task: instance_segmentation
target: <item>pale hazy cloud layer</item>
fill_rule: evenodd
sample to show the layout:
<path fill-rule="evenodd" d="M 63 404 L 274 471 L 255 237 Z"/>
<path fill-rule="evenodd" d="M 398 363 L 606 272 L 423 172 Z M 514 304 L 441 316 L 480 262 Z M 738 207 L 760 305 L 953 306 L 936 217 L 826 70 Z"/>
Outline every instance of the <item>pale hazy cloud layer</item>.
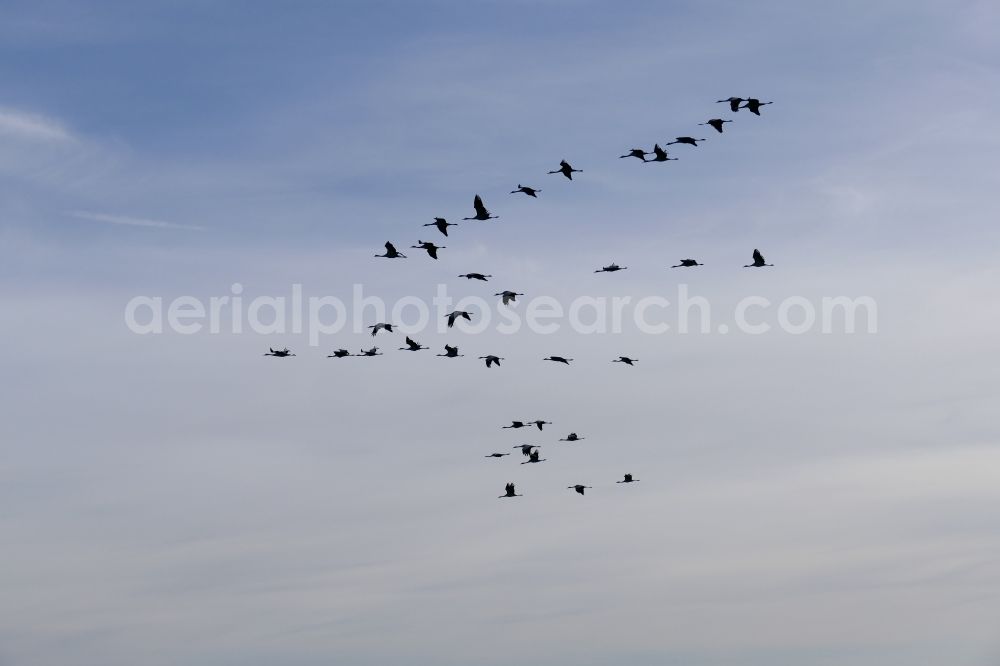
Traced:
<path fill-rule="evenodd" d="M 996 160 L 1000 13 L 994 3 L 393 3 L 272 6 L 232 3 L 81 7 L 15 3 L 0 10 L 0 329 L 5 333 L 0 363 L 0 665 L 501 664 L 985 666 L 1000 660 L 1000 559 L 997 341 L 1000 337 Z M 724 313 L 745 297 L 869 296 L 879 304 L 877 334 L 574 334 L 426 332 L 420 341 L 433 351 L 399 353 L 403 335 L 379 333 L 380 358 L 326 359 L 331 349 L 369 347 L 371 336 L 344 330 L 310 347 L 308 333 L 135 335 L 125 326 L 125 305 L 135 296 L 211 298 L 241 284 L 244 298 L 287 295 L 292 287 L 350 302 L 354 283 L 387 300 L 433 298 L 436 285 L 489 300 L 503 289 L 556 298 L 674 295 L 680 282 Z M 616 156 L 685 134 L 709 137 L 700 147 L 673 146 L 678 162 L 645 165 Z M 387 239 L 406 249 L 420 238 L 448 246 L 439 259 L 375 260 Z M 422 223 L 470 216 L 476 192 L 501 220 L 463 223 L 445 240 Z M 524 442 L 542 444 L 547 463 L 482 457 Z M 732 94 L 775 100 L 758 118 L 714 102 Z M 514 418 L 553 421 L 543 433 L 499 429 Z M 572 182 L 545 173 L 565 158 L 585 172 Z M 735 119 L 723 135 L 695 124 L 716 116 Z M 775 268 L 742 269 L 758 246 Z M 519 183 L 542 189 L 538 200 L 507 194 Z M 460 345 L 464 359 L 435 359 L 445 343 Z M 522 499 L 498 501 L 505 482 L 516 481 Z M 268 347 L 292 347 L 295 359 L 263 358 Z M 591 272 L 613 260 L 630 267 L 614 276 Z M 487 370 L 475 356 L 504 355 L 504 367 Z M 495 276 L 486 285 L 455 277 L 472 270 Z M 707 265 L 684 271 L 666 268 L 687 256 Z M 540 360 L 551 353 L 577 359 L 569 368 Z M 609 362 L 623 353 L 641 359 L 634 369 Z M 584 498 L 565 488 L 576 482 L 594 486 Z M 627 471 L 641 482 L 615 485 Z M 572 430 L 587 440 L 559 443 Z"/>

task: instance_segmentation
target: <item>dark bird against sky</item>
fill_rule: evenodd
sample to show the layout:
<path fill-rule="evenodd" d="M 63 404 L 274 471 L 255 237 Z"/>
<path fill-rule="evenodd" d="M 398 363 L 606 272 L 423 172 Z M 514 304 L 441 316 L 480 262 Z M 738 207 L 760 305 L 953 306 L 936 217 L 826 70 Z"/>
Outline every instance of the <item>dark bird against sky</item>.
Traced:
<path fill-rule="evenodd" d="M 730 97 L 723 100 L 718 100 L 717 103 L 728 103 L 732 112 L 738 112 L 740 105 L 745 99 L 738 97 Z"/>
<path fill-rule="evenodd" d="M 504 358 L 493 355 L 479 356 L 478 359 L 485 360 L 485 364 L 488 369 L 493 365 L 500 366 L 500 361 L 504 360 Z"/>
<path fill-rule="evenodd" d="M 515 301 L 517 296 L 522 296 L 525 294 L 506 290 L 505 291 L 494 294 L 496 296 L 501 296 L 503 305 L 507 306 L 510 302 Z"/>
<path fill-rule="evenodd" d="M 684 267 L 689 267 L 700 266 L 705 265 L 698 262 L 697 260 L 688 258 L 689 259 L 681 259 L 679 264 L 671 266 L 671 268 Z"/>
<path fill-rule="evenodd" d="M 677 161 L 678 158 L 670 158 L 666 150 L 662 148 L 659 144 L 655 144 L 653 152 L 654 158 L 645 161 L 650 163 L 655 162 Z"/>
<path fill-rule="evenodd" d="M 648 153 L 641 148 L 632 148 L 627 154 L 619 156 L 621 158 L 627 158 L 632 157 L 640 159 L 644 162 L 646 161 L 645 157 Z"/>
<path fill-rule="evenodd" d="M 529 453 L 528 460 L 521 463 L 522 464 L 537 463 L 542 462 L 548 459 L 540 459 L 540 453 L 536 447 Z"/>
<path fill-rule="evenodd" d="M 444 236 L 448 236 L 447 228 L 450 226 L 457 226 L 457 223 L 451 223 L 447 222 L 445 218 L 436 217 L 433 222 L 424 224 L 423 226 L 435 226 Z"/>
<path fill-rule="evenodd" d="M 438 259 L 437 250 L 442 249 L 446 249 L 446 246 L 437 246 L 432 242 L 427 242 L 418 240 L 418 245 L 410 246 L 415 249 L 425 249 L 430 257 L 436 260 Z"/>
<path fill-rule="evenodd" d="M 474 208 L 476 215 L 472 217 L 463 218 L 463 220 L 474 220 L 485 221 L 491 219 L 497 219 L 499 216 L 492 215 L 489 210 L 485 206 L 479 194 L 474 196 Z"/>
<path fill-rule="evenodd" d="M 762 102 L 758 99 L 754 98 L 750 98 L 745 101 L 747 102 L 742 108 L 746 108 L 752 113 L 759 116 L 760 115 L 759 111 L 761 106 L 771 104 L 774 102 Z"/>
<path fill-rule="evenodd" d="M 731 120 L 725 120 L 717 118 L 713 118 L 704 123 L 699 123 L 699 125 L 707 125 L 712 127 L 719 133 L 723 133 L 723 124 L 734 122 Z"/>
<path fill-rule="evenodd" d="M 687 136 L 679 136 L 681 137 L 676 137 L 674 141 L 669 142 L 665 145 L 681 144 L 685 144 L 695 146 L 697 147 L 699 142 L 705 141 L 708 139 L 702 138 L 698 139 Z"/>
<path fill-rule="evenodd" d="M 388 323 L 376 323 L 378 324 L 368 326 L 367 328 L 372 329 L 371 334 L 373 338 L 380 330 L 384 330 L 388 332 L 393 332 L 393 325 Z"/>
<path fill-rule="evenodd" d="M 405 339 L 405 344 L 408 346 L 399 348 L 400 350 L 415 351 L 428 349 L 430 347 L 422 346 L 417 342 L 413 340 L 408 336 Z"/>
<path fill-rule="evenodd" d="M 754 249 L 753 254 L 753 260 L 754 260 L 752 264 L 744 265 L 744 267 L 758 267 L 773 266 L 773 264 L 769 264 L 765 263 L 765 259 L 758 249 Z"/>
<path fill-rule="evenodd" d="M 550 171 L 547 173 L 552 174 L 560 173 L 568 179 L 572 180 L 572 174 L 582 172 L 582 170 L 575 169 L 565 160 L 560 161 L 560 168 L 557 170 Z"/>
<path fill-rule="evenodd" d="M 406 258 L 406 256 L 398 252 L 394 245 L 390 242 L 388 240 L 385 244 L 386 253 L 382 255 L 376 254 L 375 257 L 388 258 Z"/>
<path fill-rule="evenodd" d="M 453 327 L 457 318 L 461 317 L 461 318 L 471 322 L 471 313 L 464 311 L 456 310 L 446 315 L 448 322 L 448 327 L 451 328 Z"/>
<path fill-rule="evenodd" d="M 501 498 L 520 497 L 523 495 L 516 494 L 515 489 L 515 483 L 507 483 L 505 487 L 505 494 L 498 497 Z"/>

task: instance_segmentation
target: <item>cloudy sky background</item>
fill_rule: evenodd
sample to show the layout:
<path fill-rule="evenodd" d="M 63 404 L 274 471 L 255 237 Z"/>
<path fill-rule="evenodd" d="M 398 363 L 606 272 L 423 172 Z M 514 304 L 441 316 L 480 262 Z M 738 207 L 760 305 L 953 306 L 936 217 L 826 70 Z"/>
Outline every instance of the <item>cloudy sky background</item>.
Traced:
<path fill-rule="evenodd" d="M 6 3 L 0 13 L 0 405 L 0 665 L 488 664 L 885 665 L 1000 664 L 1000 501 L 998 191 L 1000 10 L 991 2 L 489 3 Z M 378 359 L 325 359 L 333 347 L 359 348 L 371 339 L 345 331 L 311 348 L 306 335 L 133 335 L 122 322 L 125 303 L 135 295 L 220 297 L 239 281 L 246 297 L 287 295 L 295 282 L 309 295 L 349 297 L 354 283 L 384 298 L 431 297 L 440 282 L 458 297 L 514 289 L 532 296 L 673 295 L 682 280 L 723 320 L 743 296 L 871 296 L 879 305 L 875 335 L 641 335 L 422 333 L 434 352 L 396 353 L 402 335 L 378 341 L 388 352 Z M 402 247 L 437 234 L 419 226 L 435 216 L 467 217 L 477 191 L 502 219 L 454 229 L 440 261 L 372 259 L 388 238 Z M 616 155 L 682 134 L 710 137 L 701 148 L 676 147 L 677 163 L 645 165 Z M 548 462 L 534 467 L 481 456 L 526 441 L 541 444 Z M 713 103 L 731 94 L 774 100 L 757 118 Z M 553 420 L 551 434 L 499 429 L 519 418 Z M 586 171 L 571 183 L 546 173 L 564 157 Z M 736 119 L 723 136 L 695 124 L 717 115 Z M 259 356 L 269 346 L 290 346 L 300 355 L 286 361 Z M 755 246 L 777 267 L 743 271 Z M 538 201 L 506 194 L 519 182 L 543 189 Z M 709 265 L 682 273 L 664 268 L 689 255 Z M 434 359 L 443 342 L 458 343 L 465 359 Z M 454 277 L 469 270 L 497 276 L 485 286 Z M 504 355 L 504 368 L 487 371 L 474 356 Z M 496 500 L 506 481 L 517 481 L 521 500 Z M 591 273 L 612 260 L 631 268 L 614 276 Z M 577 358 L 569 368 L 538 360 L 551 353 Z M 608 362 L 621 353 L 641 359 L 635 369 Z M 578 481 L 595 487 L 584 499 L 564 488 Z M 626 471 L 643 480 L 631 487 L 613 484 Z M 571 445 L 555 441 L 572 430 L 588 439 Z"/>

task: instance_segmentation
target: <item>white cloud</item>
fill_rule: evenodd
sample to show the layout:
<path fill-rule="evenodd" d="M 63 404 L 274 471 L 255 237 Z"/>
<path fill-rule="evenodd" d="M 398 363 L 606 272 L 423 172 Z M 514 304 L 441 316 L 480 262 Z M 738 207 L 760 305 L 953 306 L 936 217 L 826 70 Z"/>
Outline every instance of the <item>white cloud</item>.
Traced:
<path fill-rule="evenodd" d="M 202 226 L 182 224 L 145 218 L 80 211 L 73 211 L 68 214 L 76 218 L 113 224 L 131 226 L 158 228 L 167 228 L 202 231 L 206 229 Z"/>
<path fill-rule="evenodd" d="M 32 140 L 67 142 L 75 141 L 74 137 L 68 129 L 57 121 L 43 116 L 7 109 L 0 108 L 0 134 L 9 135 Z"/>

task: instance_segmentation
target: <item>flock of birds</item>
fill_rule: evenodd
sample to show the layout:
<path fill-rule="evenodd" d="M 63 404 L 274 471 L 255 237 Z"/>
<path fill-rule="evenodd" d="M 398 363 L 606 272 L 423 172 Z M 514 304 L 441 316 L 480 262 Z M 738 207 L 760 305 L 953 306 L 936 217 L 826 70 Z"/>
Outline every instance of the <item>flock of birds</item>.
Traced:
<path fill-rule="evenodd" d="M 635 147 L 619 158 L 638 158 L 644 163 L 676 161 L 657 142 L 650 151 Z M 716 103 L 726 103 L 734 114 L 744 108 L 759 117 L 761 107 L 774 102 L 763 102 L 756 98 L 729 97 Z M 487 209 L 480 195 L 476 194 L 473 201 L 475 215 L 461 219 L 465 221 L 485 221 L 500 218 Z M 539 444 L 519 444 L 514 446 L 527 459 L 519 464 L 533 464 L 547 461 L 541 456 Z M 353 354 L 345 349 L 337 349 L 327 358 L 342 358 L 350 356 L 383 356 L 377 346 Z M 428 241 L 419 240 L 411 248 L 425 251 L 431 259 L 439 260 L 438 251 L 447 248 Z M 560 161 L 559 168 L 546 173 L 559 174 L 572 181 L 574 173 L 583 173 L 564 159 Z M 422 226 L 436 228 L 443 236 L 449 237 L 448 228 L 459 225 L 436 216 L 433 221 Z M 532 421 L 514 421 L 502 429 L 519 429 L 535 425 L 539 431 L 552 422 L 536 420 Z M 452 328 L 459 318 L 472 322 L 472 312 L 456 310 L 446 315 L 448 328 Z M 683 144 L 696 147 L 708 139 L 685 136 L 679 136 L 663 145 Z M 398 259 L 408 258 L 387 240 L 384 254 L 375 254 L 377 258 Z M 725 124 L 734 121 L 728 119 L 712 118 L 698 125 L 710 126 L 719 134 L 723 133 Z M 747 268 L 770 267 L 759 250 L 754 248 L 752 255 L 753 262 L 743 266 Z M 509 290 L 495 293 L 506 307 L 524 293 Z M 368 326 L 373 338 L 381 331 L 392 333 L 394 325 L 386 321 Z M 520 184 L 511 193 L 537 198 L 541 190 Z M 430 349 L 407 336 L 401 351 L 420 351 Z M 489 368 L 500 365 L 504 358 L 492 354 L 478 357 Z M 446 344 L 440 357 L 451 358 L 462 357 L 458 347 Z M 265 356 L 284 357 L 296 356 L 288 348 L 280 349 L 269 348 Z M 470 272 L 458 276 L 469 280 L 488 281 L 493 275 Z M 670 268 L 689 268 L 705 265 L 694 259 L 686 258 Z M 514 483 L 508 482 L 501 498 L 521 497 Z M 611 273 L 629 268 L 612 263 L 593 272 L 598 273 Z M 575 359 L 552 355 L 542 360 L 568 365 Z M 620 356 L 610 362 L 633 366 L 639 359 Z M 586 439 L 571 431 L 561 442 L 577 442 Z M 581 495 L 593 486 L 575 484 L 567 487 Z M 617 484 L 628 484 L 640 481 L 628 473 Z M 484 457 L 499 459 L 512 454 L 495 452 Z"/>

